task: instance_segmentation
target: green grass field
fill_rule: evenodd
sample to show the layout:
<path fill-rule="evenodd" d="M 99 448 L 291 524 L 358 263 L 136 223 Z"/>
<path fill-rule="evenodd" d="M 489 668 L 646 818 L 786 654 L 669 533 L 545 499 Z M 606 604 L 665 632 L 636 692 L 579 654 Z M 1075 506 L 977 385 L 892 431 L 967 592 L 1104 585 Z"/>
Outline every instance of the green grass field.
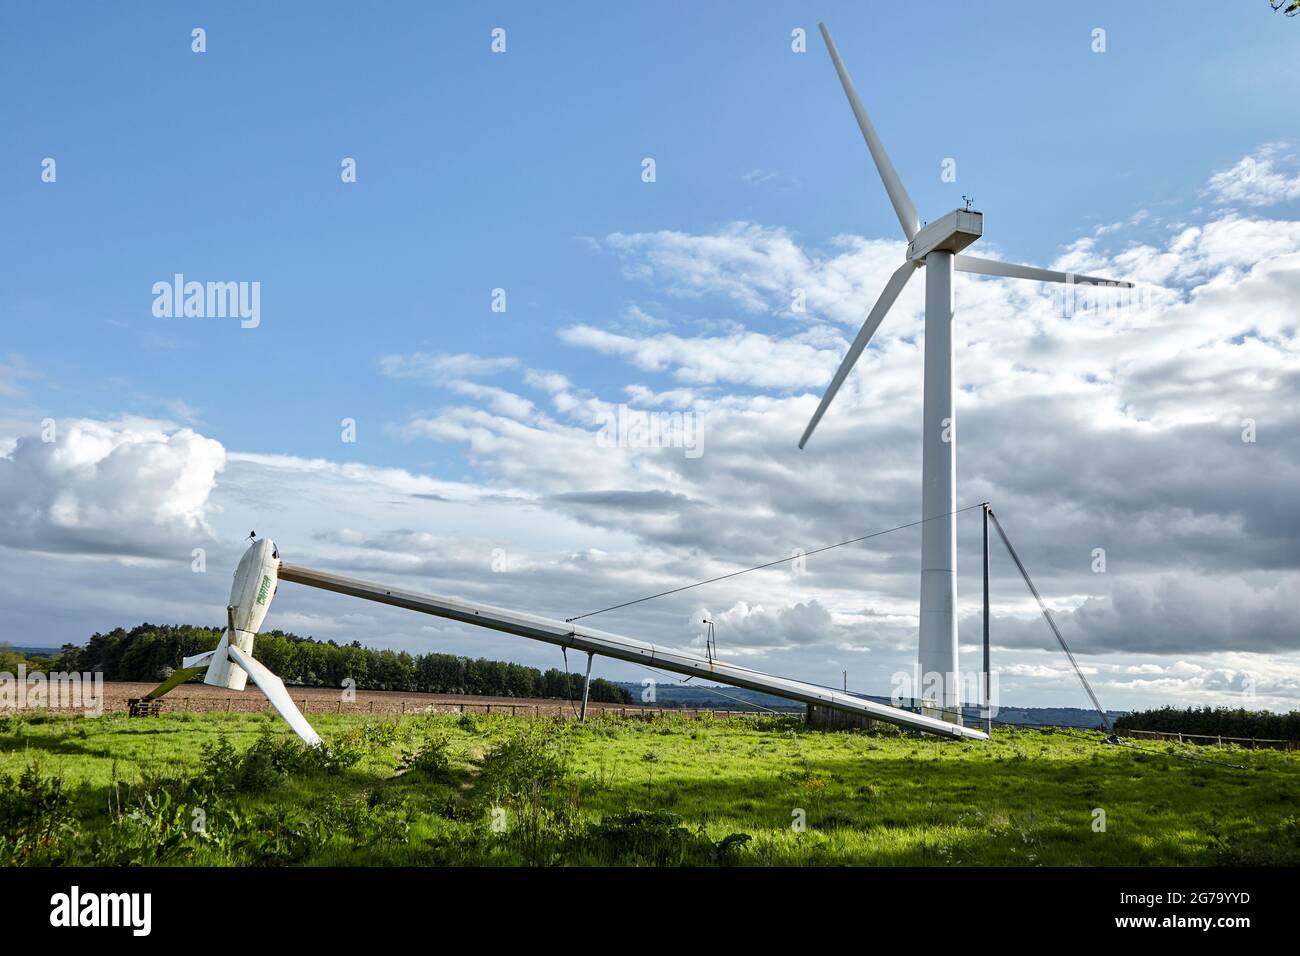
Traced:
<path fill-rule="evenodd" d="M 0 863 L 19 864 L 644 865 L 1171 865 L 1300 863 L 1300 754 L 1166 745 L 1105 746 L 1096 734 L 1000 730 L 991 744 L 951 742 L 892 732 L 822 733 L 805 729 L 798 720 L 768 717 L 725 721 L 596 719 L 583 725 L 509 718 L 312 716 L 329 745 L 320 753 L 305 752 L 274 715 L 173 714 L 153 719 L 0 716 Z M 1245 771 L 1178 758 L 1179 754 L 1246 766 Z"/>

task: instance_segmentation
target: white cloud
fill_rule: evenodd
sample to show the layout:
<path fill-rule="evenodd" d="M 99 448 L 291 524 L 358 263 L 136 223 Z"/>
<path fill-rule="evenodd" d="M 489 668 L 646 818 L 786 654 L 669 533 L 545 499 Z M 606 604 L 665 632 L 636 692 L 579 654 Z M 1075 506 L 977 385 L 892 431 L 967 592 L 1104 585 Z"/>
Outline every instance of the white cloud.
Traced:
<path fill-rule="evenodd" d="M 740 330 L 728 335 L 685 338 L 671 334 L 637 336 L 619 335 L 586 325 L 563 328 L 558 335 L 567 344 L 587 347 L 606 354 L 621 355 L 642 371 L 662 371 L 670 368 L 676 380 L 695 385 L 727 383 L 769 388 L 809 387 L 827 381 L 838 363 L 832 351 L 812 345 L 806 337 L 776 337 Z"/>
<path fill-rule="evenodd" d="M 741 222 L 732 224 L 712 235 L 696 235 L 667 230 L 650 233 L 613 233 L 605 239 L 607 245 L 622 256 L 626 276 L 653 283 L 670 294 L 692 298 L 720 294 L 753 315 L 775 309 L 780 315 L 795 316 L 796 290 L 803 290 L 808 315 L 825 315 L 843 324 L 861 324 L 865 305 L 875 300 L 888 277 L 903 260 L 903 243 L 850 236 L 834 237 L 827 250 L 805 250 L 786 229 Z"/>
<path fill-rule="evenodd" d="M 1204 676 L 1176 671 L 1178 654 L 1294 649 L 1300 537 L 1290 491 L 1300 483 L 1300 377 L 1293 302 L 1300 297 L 1300 222 L 1250 219 L 1231 213 L 1172 231 L 1166 243 L 1107 253 L 1092 238 L 1070 246 L 1054 266 L 1160 282 L 1134 307 L 1081 309 L 1067 319 L 1046 287 L 1012 280 L 963 277 L 956 288 L 958 404 L 962 502 L 989 498 L 996 502 L 1077 651 L 1089 657 L 1160 655 L 1163 680 L 1194 681 Z M 675 408 L 687 393 L 706 423 L 706 454 L 693 462 L 671 449 L 601 450 L 593 437 L 607 403 L 564 382 L 551 391 L 553 414 L 521 424 L 468 408 L 412 423 L 413 433 L 468 443 L 475 465 L 514 486 L 536 489 L 542 505 L 599 528 L 631 532 L 669 563 L 643 569 L 646 592 L 916 518 L 922 317 L 905 298 L 886 321 L 806 453 L 793 446 L 847 343 L 835 326 L 805 323 L 784 334 L 733 325 L 722 334 L 684 335 L 583 325 L 564 328 L 563 341 L 621 358 L 646 380 L 623 388 L 637 403 Z M 790 608 L 816 605 L 832 621 L 801 647 L 803 665 L 851 640 L 906 661 L 914 649 L 916 542 L 901 534 L 810 561 L 807 576 L 772 570 L 710 587 L 710 606 L 739 609 L 726 618 L 731 647 L 773 663 L 798 642 L 780 635 Z M 609 237 L 629 274 L 693 296 L 722 296 L 761 320 L 788 317 L 788 285 L 817 278 L 825 315 L 860 317 L 890 266 L 874 264 L 881 245 L 847 239 L 833 257 L 803 249 L 784 231 L 739 223 L 710 236 L 658 233 Z M 1040 617 L 998 613 L 996 634 L 1011 661 L 1054 644 Z M 1057 665 L 1022 661 L 1021 678 L 1070 675 Z M 1267 423 L 1269 442 L 1242 442 L 1242 420 Z M 1091 550 L 1100 544 L 1111 554 L 1108 575 L 1089 573 Z M 969 526 L 961 539 L 963 568 L 977 561 Z M 1020 595 L 1019 581 L 1002 576 L 994 595 Z M 828 273 L 861 278 L 834 289 Z M 972 610 L 977 590 L 965 589 L 962 608 Z M 661 389 L 664 379 L 705 389 Z M 737 384 L 759 390 L 746 396 L 725 388 Z"/>
<path fill-rule="evenodd" d="M 799 177 L 776 170 L 760 168 L 754 168 L 743 173 L 740 178 L 742 182 L 753 187 L 768 187 L 788 191 L 800 190 L 802 184 Z"/>
<path fill-rule="evenodd" d="M 563 375 L 553 372 L 544 372 L 528 370 L 524 376 L 525 383 L 533 387 L 552 394 L 563 392 L 571 387 L 568 379 Z"/>
<path fill-rule="evenodd" d="M 608 236 L 627 274 L 683 301 L 701 317 L 688 333 L 673 310 L 616 303 L 611 323 L 569 322 L 559 333 L 575 363 L 561 372 L 526 369 L 515 359 L 457 355 L 388 356 L 379 368 L 391 378 L 440 384 L 458 397 L 454 405 L 400 420 L 391 430 L 409 440 L 446 442 L 484 477 L 456 483 L 394 468 L 271 455 L 233 454 L 204 503 L 178 513 L 214 526 L 213 568 L 232 566 L 248 529 L 274 535 L 289 560 L 565 617 L 916 519 L 919 494 L 923 283 L 914 281 L 878 333 L 806 452 L 794 445 L 858 322 L 903 254 L 898 242 L 847 237 L 812 246 L 785 230 L 741 222 L 706 235 L 664 232 Z M 960 502 L 992 500 L 1107 706 L 1241 700 L 1248 676 L 1265 706 L 1295 706 L 1300 696 L 1296 625 L 1300 561 L 1300 365 L 1294 332 L 1300 289 L 1300 221 L 1225 212 L 1126 247 L 1122 226 L 1067 246 L 1052 266 L 1135 278 L 1154 286 L 1140 308 L 1086 309 L 1065 318 L 1045 286 L 962 275 L 955 288 Z M 698 642 L 701 615 L 716 619 L 722 653 L 763 669 L 837 685 L 847 669 L 851 687 L 879 693 L 915 659 L 918 538 L 912 529 L 808 558 L 803 574 L 786 564 L 591 619 L 592 624 L 671 645 Z M 369 607 L 361 635 L 342 615 L 358 612 L 354 601 L 283 587 L 275 612 L 324 636 L 558 664 L 554 649 Z M 995 662 L 1016 693 L 1004 703 L 1087 703 L 1009 563 L 994 561 Z M 192 575 L 182 563 L 164 602 L 139 570 L 116 565 L 111 576 L 61 557 L 60 580 L 81 581 L 85 619 L 100 627 L 98 602 L 140 621 L 160 606 L 220 610 L 229 581 Z M 0 519 L 0 533 L 13 546 L 108 553 L 116 539 L 144 554 L 129 508 L 153 512 L 169 495 L 148 491 L 148 509 L 104 484 L 104 503 L 75 511 L 100 523 L 99 533 L 72 538 L 50 518 L 18 535 L 14 518 Z M 609 448 L 597 436 L 617 401 L 645 409 L 691 409 L 703 415 L 704 456 L 691 460 L 678 448 Z M 963 649 L 978 644 L 978 512 L 958 519 Z M 24 556 L 0 588 L 14 607 L 56 558 Z M 21 498 L 40 501 L 39 487 L 76 485 L 43 464 Z M 791 310 L 793 288 L 807 290 L 809 313 Z M 1094 547 L 1108 553 L 1106 574 L 1090 571 Z M 1245 418 L 1256 421 L 1257 441 L 1241 441 Z M 608 357 L 592 375 L 589 349 Z M 509 572 L 491 570 L 498 549 Z M 159 428 L 168 445 L 184 432 Z M 469 379 L 499 373 L 492 387 Z"/>
<path fill-rule="evenodd" d="M 781 647 L 791 648 L 799 646 L 833 643 L 837 639 L 839 630 L 825 607 L 814 600 L 809 602 L 774 608 L 739 601 L 721 613 L 711 614 L 707 608 L 700 609 L 701 620 L 706 618 L 715 621 L 715 635 L 720 633 L 726 641 L 728 652 L 738 648 L 744 651 Z"/>
<path fill-rule="evenodd" d="M 57 422 L 53 442 L 29 435 L 19 439 L 10 455 L 0 459 L 0 542 L 13 547 L 55 551 L 123 552 L 131 554 L 185 554 L 211 536 L 207 515 L 210 494 L 226 461 L 223 445 L 190 430 L 147 419 L 123 419 L 111 422 L 74 419 Z"/>
<path fill-rule="evenodd" d="M 1251 155 L 1244 157 L 1231 167 L 1215 173 L 1208 182 L 1208 191 L 1217 203 L 1239 203 L 1256 207 L 1280 204 L 1300 198 L 1300 169 L 1295 155 L 1287 152 L 1288 143 L 1271 143 L 1263 145 Z"/>
<path fill-rule="evenodd" d="M 532 402 L 502 388 L 460 380 L 448 382 L 448 387 L 454 392 L 467 397 L 480 399 L 499 414 L 518 419 L 526 419 L 532 416 L 535 410 Z"/>

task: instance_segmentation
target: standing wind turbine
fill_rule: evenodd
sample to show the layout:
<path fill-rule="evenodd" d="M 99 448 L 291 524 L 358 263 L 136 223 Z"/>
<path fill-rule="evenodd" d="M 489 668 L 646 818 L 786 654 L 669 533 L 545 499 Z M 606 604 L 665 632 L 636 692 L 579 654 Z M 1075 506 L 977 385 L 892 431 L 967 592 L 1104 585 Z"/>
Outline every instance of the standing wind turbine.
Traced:
<path fill-rule="evenodd" d="M 942 707 L 949 720 L 959 720 L 958 634 L 956 617 L 955 438 L 953 406 L 952 271 L 1054 282 L 1132 288 L 1132 284 L 1011 264 L 958 254 L 982 235 L 983 214 L 968 208 L 957 209 L 924 227 L 862 104 L 825 24 L 818 24 L 840 80 L 908 243 L 905 261 L 890 278 L 838 368 L 798 444 L 804 447 L 852 368 L 914 271 L 924 265 L 927 269 L 924 338 L 924 386 L 922 492 L 922 563 L 920 595 L 919 666 L 923 697 L 929 707 Z"/>

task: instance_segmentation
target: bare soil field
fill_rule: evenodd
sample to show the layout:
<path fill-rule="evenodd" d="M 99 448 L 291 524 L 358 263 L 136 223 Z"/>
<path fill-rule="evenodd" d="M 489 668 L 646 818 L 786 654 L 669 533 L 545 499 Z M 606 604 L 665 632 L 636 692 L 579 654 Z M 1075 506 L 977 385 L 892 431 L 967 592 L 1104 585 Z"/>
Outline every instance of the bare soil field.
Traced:
<path fill-rule="evenodd" d="M 289 687 L 292 697 L 304 713 L 380 714 L 453 713 L 493 713 L 520 716 L 557 716 L 577 718 L 581 702 L 543 699 L 431 694 L 391 691 L 355 691 L 348 700 L 341 689 L 317 687 Z M 197 683 L 180 685 L 162 699 L 162 711 L 225 712 L 257 712 L 271 708 L 267 699 L 253 686 L 241 693 Z M 591 702 L 588 706 L 589 715 L 651 716 L 663 713 L 725 717 L 741 711 L 669 708 Z M 143 697 L 157 685 L 144 682 L 104 682 L 104 712 L 127 712 L 129 699 Z"/>

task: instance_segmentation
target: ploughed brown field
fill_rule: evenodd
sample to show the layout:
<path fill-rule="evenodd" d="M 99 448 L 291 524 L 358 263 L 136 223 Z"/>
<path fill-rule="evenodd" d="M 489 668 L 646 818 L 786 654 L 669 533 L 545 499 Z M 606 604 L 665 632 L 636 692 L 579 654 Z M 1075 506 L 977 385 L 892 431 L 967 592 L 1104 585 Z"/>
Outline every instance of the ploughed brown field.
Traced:
<path fill-rule="evenodd" d="M 577 716 L 581 702 L 545 699 L 433 694 L 392 691 L 354 691 L 352 700 L 345 700 L 342 689 L 318 687 L 289 687 L 290 694 L 304 713 L 380 714 L 451 713 L 493 713 L 520 716 Z M 179 685 L 162 699 L 162 711 L 210 712 L 214 711 L 255 712 L 270 709 L 270 703 L 250 682 L 248 690 L 238 692 L 199 683 Z M 158 685 L 146 682 L 104 682 L 104 712 L 126 712 L 129 699 L 143 697 Z M 659 713 L 729 715 L 732 711 L 684 709 L 591 702 L 588 706 L 588 715 L 617 714 L 630 716 L 651 715 Z"/>

